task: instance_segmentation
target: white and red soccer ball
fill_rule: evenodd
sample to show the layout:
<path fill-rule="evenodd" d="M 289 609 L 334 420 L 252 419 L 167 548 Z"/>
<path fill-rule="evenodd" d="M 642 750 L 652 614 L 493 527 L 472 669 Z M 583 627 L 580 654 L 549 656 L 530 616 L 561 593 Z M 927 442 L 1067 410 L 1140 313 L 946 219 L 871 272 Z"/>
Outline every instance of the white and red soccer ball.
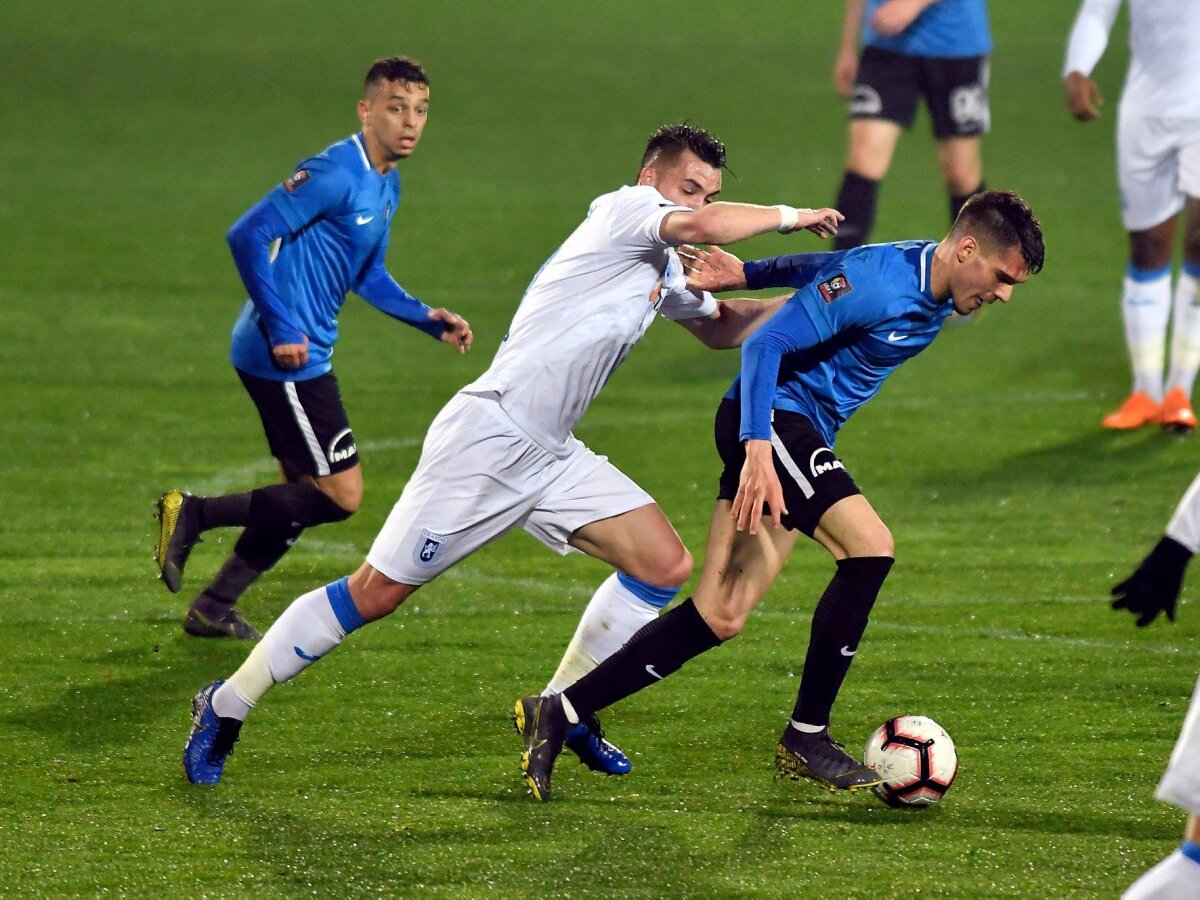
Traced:
<path fill-rule="evenodd" d="M 905 716 L 893 718 L 879 727 L 870 737 L 864 751 L 863 763 L 874 769 L 883 780 L 873 789 L 889 806 L 925 806 L 940 800 L 951 787 L 957 772 L 957 755 L 953 741 L 944 729 L 928 716 Z"/>

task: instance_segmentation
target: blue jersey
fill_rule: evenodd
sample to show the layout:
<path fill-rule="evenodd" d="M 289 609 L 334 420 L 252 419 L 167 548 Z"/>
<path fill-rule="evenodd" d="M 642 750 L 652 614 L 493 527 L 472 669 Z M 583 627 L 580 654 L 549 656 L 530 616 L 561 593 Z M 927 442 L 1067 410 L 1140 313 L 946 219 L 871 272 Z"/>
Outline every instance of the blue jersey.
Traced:
<path fill-rule="evenodd" d="M 966 58 L 987 55 L 991 49 L 986 0 L 938 0 L 923 10 L 911 24 L 898 35 L 887 37 L 876 34 L 869 24 L 874 11 L 886 0 L 869 0 L 864 12 L 863 44 L 917 57 L 952 58 Z"/>
<path fill-rule="evenodd" d="M 884 380 L 902 363 L 930 344 L 953 309 L 951 301 L 933 298 L 930 280 L 935 241 L 909 241 L 865 246 L 844 251 L 801 255 L 745 264 L 748 287 L 791 286 L 800 288 L 742 347 L 742 369 L 726 397 L 742 401 L 741 439 L 771 439 L 771 409 L 787 410 L 807 416 L 831 447 L 838 431 L 856 409 L 877 393 Z"/>
<path fill-rule="evenodd" d="M 365 149 L 361 132 L 302 162 L 290 177 L 271 191 L 266 199 L 282 218 L 290 232 L 282 236 L 270 271 L 284 308 L 282 321 L 263 321 L 268 312 L 248 300 L 234 326 L 231 359 L 236 368 L 260 377 L 277 380 L 307 380 L 330 371 L 332 350 L 338 336 L 337 317 L 347 295 L 371 267 L 382 266 L 390 224 L 401 197 L 399 174 L 393 169 L 383 176 L 372 167 Z M 301 335 L 308 337 L 308 363 L 301 368 L 283 369 L 275 364 L 270 351 L 272 336 L 278 342 L 301 342 Z"/>

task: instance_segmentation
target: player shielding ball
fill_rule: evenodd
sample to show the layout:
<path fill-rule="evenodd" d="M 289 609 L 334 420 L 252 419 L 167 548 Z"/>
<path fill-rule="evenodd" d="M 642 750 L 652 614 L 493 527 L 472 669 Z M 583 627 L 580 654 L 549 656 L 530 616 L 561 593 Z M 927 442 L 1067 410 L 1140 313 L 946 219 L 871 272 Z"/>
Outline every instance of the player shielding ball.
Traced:
<path fill-rule="evenodd" d="M 1151 900 L 1155 898 L 1174 898 L 1190 900 L 1200 897 L 1200 683 L 1198 679 L 1182 729 L 1156 793 L 1159 800 L 1179 807 L 1189 813 L 1181 846 L 1134 882 L 1122 896 L 1128 900 Z M 1146 627 L 1162 612 L 1173 622 L 1186 568 L 1200 547 L 1200 478 L 1198 474 L 1182 497 L 1162 537 L 1133 573 L 1113 589 L 1113 609 L 1126 609 L 1138 617 L 1136 625 Z"/>
<path fill-rule="evenodd" d="M 717 302 L 710 294 L 688 290 L 675 246 L 694 241 L 726 243 L 777 230 L 808 229 L 831 236 L 841 216 L 835 211 L 713 202 L 721 188 L 724 147 L 708 133 L 686 124 L 659 128 L 646 147 L 635 183 L 594 199 L 587 216 L 536 274 L 488 371 L 453 397 L 430 426 L 417 467 L 362 565 L 354 574 L 301 596 L 287 608 L 229 681 L 206 684 L 193 701 L 195 723 L 184 753 L 185 773 L 192 782 L 217 783 L 245 718 L 271 685 L 290 679 L 339 645 L 351 631 L 390 614 L 420 587 L 489 542 L 519 527 L 559 554 L 579 549 L 618 569 L 592 600 L 610 610 L 610 631 L 628 636 L 656 613 L 691 574 L 692 559 L 653 498 L 617 468 L 573 437 L 572 430 L 605 383 L 658 315 L 679 320 L 710 347 L 733 347 L 779 303 Z M 608 654 L 578 634 L 571 663 L 577 669 Z M 588 722 L 581 749 L 587 754 L 599 744 L 598 723 Z"/>
<path fill-rule="evenodd" d="M 1133 378 L 1132 391 L 1120 407 L 1102 420 L 1104 428 L 1128 430 L 1150 424 L 1186 433 L 1197 427 L 1190 399 L 1200 362 L 1200 304 L 1197 297 L 1197 280 L 1200 276 L 1200 4 L 1193 0 L 1129 0 L 1131 56 L 1117 117 L 1117 158 L 1122 218 L 1129 237 L 1130 258 L 1122 290 L 1122 313 Z M 1076 118 L 1085 121 L 1099 117 L 1100 91 L 1089 75 L 1103 54 L 1121 0 L 1084 0 L 1071 32 L 1063 71 L 1067 106 Z M 1186 210 L 1183 260 L 1172 298 L 1171 265 L 1180 210 Z M 1173 326 L 1169 360 L 1166 354 L 1168 320 Z"/>
<path fill-rule="evenodd" d="M 347 519 L 361 504 L 363 482 L 357 447 L 332 366 L 333 347 L 338 337 L 337 315 L 351 290 L 385 313 L 465 353 L 471 347 L 472 333 L 466 320 L 445 309 L 432 309 L 403 290 L 384 266 L 390 231 L 402 195 L 397 165 L 416 151 L 429 111 L 429 79 L 421 65 L 405 56 L 377 60 L 367 73 L 357 109 L 363 130 L 306 160 L 235 223 L 228 233 L 229 246 L 249 296 L 233 329 L 231 359 L 239 377 L 258 410 L 272 456 L 277 460 L 284 482 L 224 496 L 200 497 L 172 489 L 158 499 L 160 530 L 155 556 L 162 580 L 170 592 L 180 591 L 185 564 L 195 543 L 208 529 L 236 526 L 244 528 L 222 569 L 188 606 L 183 629 L 193 636 L 259 638 L 259 634 L 240 614 L 235 604 L 252 583 L 284 556 L 306 528 Z"/>
<path fill-rule="evenodd" d="M 827 788 L 856 790 L 880 783 L 878 775 L 845 752 L 829 733 L 831 710 L 864 635 L 871 610 L 895 559 L 892 536 L 832 449 L 837 431 L 899 365 L 928 346 L 952 311 L 965 315 L 985 304 L 1009 301 L 1015 286 L 1042 268 L 1045 254 L 1040 226 L 1023 199 L 1010 192 L 986 191 L 968 200 L 945 239 L 870 245 L 846 251 L 795 256 L 744 264 L 725 252 L 698 253 L 693 284 L 712 290 L 790 286 L 798 289 L 743 345 L 741 372 L 717 410 L 714 435 L 723 466 L 697 593 L 639 631 L 617 652 L 560 694 L 519 699 L 514 713 L 525 739 L 521 762 L 529 787 L 539 800 L 550 797 L 553 765 L 570 725 L 672 674 L 689 660 L 737 635 L 784 565 L 801 534 L 815 540 L 835 558 L 836 572 L 816 606 L 796 703 L 776 749 L 776 766 L 782 776 L 811 778 Z M 764 506 L 770 522 L 763 528 Z"/>

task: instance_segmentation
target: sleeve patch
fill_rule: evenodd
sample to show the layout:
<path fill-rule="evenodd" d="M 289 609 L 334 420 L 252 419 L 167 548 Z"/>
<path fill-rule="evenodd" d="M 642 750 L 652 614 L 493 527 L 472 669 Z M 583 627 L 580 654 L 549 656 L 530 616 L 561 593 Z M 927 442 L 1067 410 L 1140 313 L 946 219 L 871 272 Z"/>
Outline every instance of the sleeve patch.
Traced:
<path fill-rule="evenodd" d="M 310 173 L 305 169 L 299 169 L 288 178 L 283 181 L 282 185 L 288 193 L 294 192 L 297 188 L 310 179 Z"/>
<path fill-rule="evenodd" d="M 817 288 L 826 304 L 831 303 L 852 290 L 851 284 L 843 273 L 838 273 L 825 281 L 818 283 Z"/>

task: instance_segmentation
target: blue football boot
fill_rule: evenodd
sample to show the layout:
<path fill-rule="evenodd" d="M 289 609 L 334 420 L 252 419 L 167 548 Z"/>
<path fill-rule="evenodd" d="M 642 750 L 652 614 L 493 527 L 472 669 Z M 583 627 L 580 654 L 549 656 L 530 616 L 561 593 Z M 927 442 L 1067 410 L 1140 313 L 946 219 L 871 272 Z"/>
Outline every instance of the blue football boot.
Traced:
<path fill-rule="evenodd" d="M 213 709 L 212 698 L 214 692 L 225 682 L 216 680 L 204 686 L 193 699 L 192 704 L 194 724 L 185 746 L 183 754 L 183 765 L 186 776 L 192 784 L 216 784 L 220 781 L 227 756 L 232 753 L 243 723 L 236 719 L 219 717 Z"/>
<path fill-rule="evenodd" d="M 567 732 L 565 746 L 577 755 L 582 763 L 592 770 L 609 775 L 625 775 L 631 771 L 632 764 L 629 758 L 617 747 L 606 739 L 597 717 L 593 715 L 586 720 L 571 726 Z"/>

